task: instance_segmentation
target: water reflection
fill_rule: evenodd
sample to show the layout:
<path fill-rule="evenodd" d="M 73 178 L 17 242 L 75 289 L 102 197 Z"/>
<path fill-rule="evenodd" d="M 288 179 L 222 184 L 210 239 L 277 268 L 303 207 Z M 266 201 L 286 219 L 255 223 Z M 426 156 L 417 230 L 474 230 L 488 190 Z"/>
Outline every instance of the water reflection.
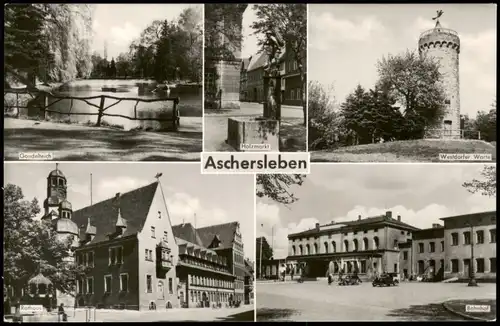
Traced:
<path fill-rule="evenodd" d="M 141 102 L 125 99 L 127 98 L 153 99 L 169 97 L 180 97 L 179 109 L 182 123 L 182 116 L 202 116 L 202 104 L 201 87 L 197 85 L 178 85 L 170 89 L 163 88 L 153 92 L 159 86 L 154 81 L 140 80 L 80 80 L 63 85 L 58 91 L 53 91 L 54 95 L 81 97 L 89 97 L 105 95 L 124 99 L 116 104 L 117 100 L 108 98 L 105 99 L 104 107 L 113 106 L 106 110 L 105 113 L 122 115 L 128 117 L 165 119 L 171 117 L 173 112 L 173 101 Z M 50 106 L 50 110 L 61 112 L 61 114 L 55 113 L 48 114 L 51 119 L 68 121 L 76 123 L 87 123 L 94 125 L 97 120 L 97 115 L 75 115 L 71 113 L 97 113 L 101 98 L 87 100 L 98 107 L 96 107 L 79 100 L 66 99 L 58 101 L 54 98 L 49 98 L 49 102 L 54 104 Z M 163 130 L 171 127 L 171 122 L 149 121 L 135 121 L 120 117 L 103 116 L 102 125 L 113 126 L 127 130 L 138 128 L 149 130 Z"/>

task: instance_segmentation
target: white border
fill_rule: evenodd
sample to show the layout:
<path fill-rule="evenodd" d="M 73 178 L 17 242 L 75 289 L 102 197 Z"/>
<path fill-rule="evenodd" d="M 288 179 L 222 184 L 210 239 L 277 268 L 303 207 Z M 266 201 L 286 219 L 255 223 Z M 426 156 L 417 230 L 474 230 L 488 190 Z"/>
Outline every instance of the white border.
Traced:
<path fill-rule="evenodd" d="M 205 25 L 205 5 L 201 3 L 202 9 L 202 34 L 203 32 L 202 39 L 203 37 L 202 44 L 202 78 L 202 148 L 201 152 L 205 151 L 205 117 L 205 106 L 204 108 L 205 101 L 204 97 L 205 93 L 205 83 L 204 79 L 205 73 L 205 29 L 204 31 Z M 200 165 L 201 163 L 201 153 L 200 155 Z"/>
<path fill-rule="evenodd" d="M 306 4 L 306 65 L 305 69 L 306 71 L 305 90 L 304 88 L 305 94 L 305 98 L 306 104 L 305 102 L 306 107 L 305 118 L 306 125 L 305 123 L 306 141 L 306 152 L 309 152 L 308 143 L 308 129 L 309 125 L 308 110 L 308 85 L 309 81 L 308 76 L 309 76 L 308 72 L 309 58 L 309 10 L 309 4 Z"/>
<path fill-rule="evenodd" d="M 257 258 L 256 251 L 257 247 L 256 243 L 257 235 L 257 199 L 256 192 L 257 188 L 256 184 L 257 180 L 257 174 L 254 174 L 253 188 L 254 198 L 254 239 L 253 243 L 254 249 L 253 266 L 252 267 L 254 270 L 253 285 L 252 283 L 253 293 L 253 298 L 254 304 L 253 302 L 254 310 L 254 322 L 257 322 L 257 276 L 256 270 L 257 264 Z"/>

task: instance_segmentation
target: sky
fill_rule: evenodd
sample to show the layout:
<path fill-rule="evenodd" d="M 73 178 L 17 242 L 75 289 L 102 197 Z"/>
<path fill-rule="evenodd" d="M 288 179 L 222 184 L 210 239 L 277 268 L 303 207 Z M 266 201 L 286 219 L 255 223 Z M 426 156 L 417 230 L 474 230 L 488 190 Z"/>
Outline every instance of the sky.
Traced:
<path fill-rule="evenodd" d="M 300 187 L 296 186 L 289 190 L 300 200 L 287 206 L 265 199 L 257 198 L 256 209 L 257 237 L 264 235 L 270 244 L 274 243 L 275 259 L 287 257 L 288 234 L 304 231 L 315 227 L 315 223 L 325 224 L 335 221 L 357 220 L 359 214 L 363 218 L 377 216 L 391 210 L 393 216 L 401 215 L 402 221 L 419 228 L 431 228 L 433 223 L 442 223 L 440 218 L 483 211 L 496 210 L 496 199 L 478 194 L 472 194 L 462 187 L 463 182 L 479 178 L 485 164 L 372 164 L 368 169 L 366 164 L 311 164 L 311 172 Z"/>
<path fill-rule="evenodd" d="M 124 193 L 156 181 L 155 175 L 160 172 L 164 174 L 160 179 L 162 184 L 173 226 L 182 222 L 194 224 L 194 217 L 196 212 L 196 226 L 200 227 L 236 221 L 240 222 L 240 228 L 244 245 L 245 256 L 255 262 L 254 186 L 254 175 L 201 175 L 199 163 L 142 163 L 138 164 L 128 163 L 62 163 L 58 167 L 67 177 L 68 191 L 67 199 L 71 202 L 74 210 L 90 205 L 90 174 L 92 173 L 92 190 L 94 203 L 114 197 L 117 192 Z M 46 179 L 51 170 L 55 170 L 55 163 L 37 163 L 4 163 L 5 184 L 12 183 L 22 188 L 25 198 L 30 200 L 36 197 L 43 211 L 43 202 L 46 197 Z"/>
<path fill-rule="evenodd" d="M 243 15 L 242 28 L 242 33 L 243 37 L 242 44 L 242 58 L 248 58 L 254 55 L 259 51 L 259 47 L 257 45 L 258 40 L 257 35 L 253 35 L 254 31 L 251 27 L 252 23 L 257 20 L 253 4 L 249 4 L 246 9 Z"/>
<path fill-rule="evenodd" d="M 94 40 L 92 48 L 102 56 L 104 53 L 104 45 L 107 41 L 108 51 L 108 59 L 115 58 L 122 52 L 128 52 L 129 46 L 131 42 L 138 38 L 143 30 L 155 20 L 172 20 L 177 19 L 183 10 L 192 6 L 204 6 L 197 4 L 95 4 L 93 23 Z"/>
<path fill-rule="evenodd" d="M 475 117 L 478 110 L 489 111 L 496 96 L 496 6 L 491 4 L 338 4 L 313 4 L 309 6 L 308 29 L 308 76 L 310 80 L 316 80 L 328 87 L 333 85 L 337 104 L 342 103 L 347 95 L 353 91 L 358 83 L 367 88 L 372 88 L 377 79 L 376 62 L 389 54 L 404 53 L 407 49 L 417 50 L 419 34 L 434 27 L 435 23 L 432 19 L 438 10 L 444 11 L 439 23 L 445 28 L 450 28 L 458 32 L 461 40 L 460 65 L 460 88 L 461 114 L 467 114 L 471 117 Z"/>

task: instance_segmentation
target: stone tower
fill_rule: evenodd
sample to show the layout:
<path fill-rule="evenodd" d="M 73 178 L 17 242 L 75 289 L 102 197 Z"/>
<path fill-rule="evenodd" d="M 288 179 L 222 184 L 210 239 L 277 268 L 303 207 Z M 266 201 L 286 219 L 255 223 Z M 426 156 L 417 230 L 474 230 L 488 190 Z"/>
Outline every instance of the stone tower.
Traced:
<path fill-rule="evenodd" d="M 442 75 L 445 95 L 445 113 L 442 122 L 434 128 L 443 130 L 439 132 L 431 132 L 429 135 L 455 139 L 461 137 L 460 126 L 460 100 L 459 77 L 459 65 L 460 39 L 456 31 L 442 27 L 438 20 L 434 28 L 424 32 L 420 35 L 418 47 L 421 56 L 427 55 L 436 58 L 440 65 L 439 71 Z"/>

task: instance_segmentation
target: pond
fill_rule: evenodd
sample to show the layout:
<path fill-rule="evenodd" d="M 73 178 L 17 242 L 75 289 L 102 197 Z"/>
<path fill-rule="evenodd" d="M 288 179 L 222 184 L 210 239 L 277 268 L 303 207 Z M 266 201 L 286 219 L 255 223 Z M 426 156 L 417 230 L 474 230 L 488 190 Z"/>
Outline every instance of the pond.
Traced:
<path fill-rule="evenodd" d="M 158 83 L 148 80 L 96 80 L 79 80 L 65 84 L 52 92 L 55 95 L 81 97 L 88 97 L 106 95 L 121 98 L 130 98 L 151 99 L 180 97 L 180 102 L 178 106 L 182 124 L 182 117 L 202 117 L 202 86 L 194 84 L 184 84 L 170 85 L 168 91 L 158 87 Z M 49 117 L 53 120 L 58 120 L 95 125 L 97 119 L 96 115 L 74 115 L 70 113 L 97 113 L 98 109 L 80 100 L 64 99 L 50 106 L 50 110 L 61 112 L 62 114 L 50 113 Z M 128 130 L 136 128 L 148 130 L 162 130 L 171 126 L 171 122 L 130 120 L 126 118 L 103 116 L 102 125 L 112 126 Z M 138 102 L 136 109 L 138 118 L 168 119 L 172 115 L 173 101 L 158 101 L 156 102 Z M 109 114 L 118 114 L 134 118 L 134 108 L 137 102 L 133 100 L 124 100 L 104 111 Z M 118 100 L 106 98 L 104 107 L 110 106 Z M 100 98 L 89 100 L 89 102 L 99 106 Z M 49 102 L 52 103 L 57 99 L 49 97 Z"/>

